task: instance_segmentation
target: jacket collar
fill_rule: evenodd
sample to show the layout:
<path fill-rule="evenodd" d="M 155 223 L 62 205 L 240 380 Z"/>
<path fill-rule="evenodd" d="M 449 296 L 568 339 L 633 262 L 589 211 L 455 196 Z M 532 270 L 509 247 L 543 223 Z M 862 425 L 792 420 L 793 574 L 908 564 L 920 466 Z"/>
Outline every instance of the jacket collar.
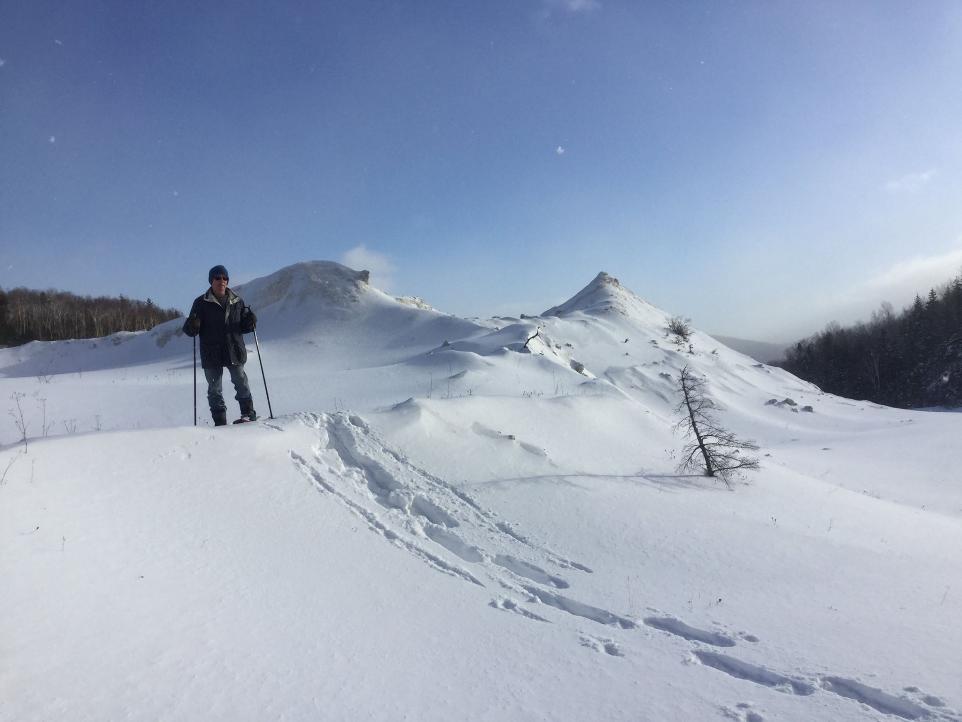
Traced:
<path fill-rule="evenodd" d="M 229 288 L 226 289 L 226 294 L 228 301 L 228 305 L 236 303 L 240 298 Z M 212 289 L 208 289 L 204 296 L 204 300 L 210 302 L 220 304 L 216 297 L 213 293 Z"/>

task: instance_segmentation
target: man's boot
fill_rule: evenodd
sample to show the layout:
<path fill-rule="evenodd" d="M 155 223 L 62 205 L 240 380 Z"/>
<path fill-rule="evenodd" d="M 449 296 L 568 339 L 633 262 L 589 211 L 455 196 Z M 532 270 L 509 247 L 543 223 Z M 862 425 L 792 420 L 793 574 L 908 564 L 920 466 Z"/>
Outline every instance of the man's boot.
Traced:
<path fill-rule="evenodd" d="M 227 425 L 226 410 L 212 412 L 212 417 L 215 426 L 222 426 Z"/>
<path fill-rule="evenodd" d="M 241 416 L 251 421 L 257 420 L 257 415 L 253 405 L 252 398 L 248 398 L 239 400 Z"/>

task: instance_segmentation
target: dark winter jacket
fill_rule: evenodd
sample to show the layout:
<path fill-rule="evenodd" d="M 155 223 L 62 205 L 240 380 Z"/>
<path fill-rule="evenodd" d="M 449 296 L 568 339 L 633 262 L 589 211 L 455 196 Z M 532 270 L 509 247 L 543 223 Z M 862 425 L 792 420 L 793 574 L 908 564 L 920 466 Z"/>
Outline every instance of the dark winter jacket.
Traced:
<path fill-rule="evenodd" d="M 254 331 L 256 324 L 256 317 L 239 296 L 228 288 L 226 294 L 226 304 L 221 306 L 211 290 L 195 299 L 183 328 L 185 334 L 192 337 L 198 333 L 192 326 L 192 318 L 196 316 L 200 321 L 199 333 L 202 367 L 206 369 L 246 363 L 247 357 L 246 347 L 242 335 Z"/>

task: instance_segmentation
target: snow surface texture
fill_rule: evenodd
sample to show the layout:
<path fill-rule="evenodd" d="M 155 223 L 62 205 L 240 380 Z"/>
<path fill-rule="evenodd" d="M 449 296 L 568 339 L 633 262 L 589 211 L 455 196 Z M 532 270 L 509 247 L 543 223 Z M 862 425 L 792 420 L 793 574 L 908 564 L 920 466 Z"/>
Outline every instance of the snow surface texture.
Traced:
<path fill-rule="evenodd" d="M 201 426 L 192 425 L 192 351 L 176 320 L 146 333 L 0 350 L 0 389 L 8 410 L 0 439 L 0 720 L 538 719 L 563 720 L 961 720 L 962 714 L 962 491 L 956 462 L 962 415 L 900 411 L 827 395 L 783 371 L 759 364 L 695 330 L 690 347 L 665 336 L 666 315 L 602 273 L 571 300 L 538 316 L 471 320 L 444 315 L 418 299 L 395 299 L 370 286 L 367 275 L 329 262 L 293 265 L 237 289 L 258 312 L 260 342 L 277 419 L 214 430 L 200 388 Z M 672 431 L 678 372 L 686 363 L 703 376 L 728 428 L 759 443 L 762 469 L 730 490 L 712 479 L 677 474 L 672 456 L 683 443 Z M 268 415 L 252 342 L 248 368 L 259 412 Z"/>

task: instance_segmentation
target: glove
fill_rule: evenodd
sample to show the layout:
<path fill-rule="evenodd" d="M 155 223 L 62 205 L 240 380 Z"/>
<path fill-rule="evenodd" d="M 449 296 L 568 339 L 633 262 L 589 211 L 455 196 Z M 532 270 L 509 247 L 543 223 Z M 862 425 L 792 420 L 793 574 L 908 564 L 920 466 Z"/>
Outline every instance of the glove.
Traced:
<path fill-rule="evenodd" d="M 257 321 L 255 314 L 249 307 L 245 307 L 242 319 L 242 327 L 246 330 L 243 332 L 251 332 L 255 330 Z"/>
<path fill-rule="evenodd" d="M 194 332 L 198 332 L 201 327 L 201 320 L 199 316 L 195 314 L 189 317 L 188 322 L 189 326 Z"/>

